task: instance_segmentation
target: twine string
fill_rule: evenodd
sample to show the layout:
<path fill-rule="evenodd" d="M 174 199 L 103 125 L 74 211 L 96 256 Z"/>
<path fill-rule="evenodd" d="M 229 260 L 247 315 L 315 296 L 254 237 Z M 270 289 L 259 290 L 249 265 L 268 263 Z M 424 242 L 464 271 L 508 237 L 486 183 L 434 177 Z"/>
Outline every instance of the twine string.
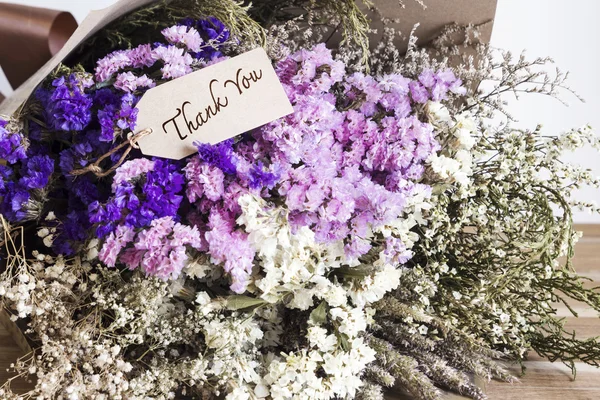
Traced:
<path fill-rule="evenodd" d="M 121 166 L 133 148 L 139 149 L 138 141 L 144 137 L 152 133 L 152 128 L 147 128 L 135 134 L 129 133 L 127 140 L 98 158 L 95 162 L 83 168 L 70 171 L 70 174 L 74 176 L 79 176 L 90 172 L 94 173 L 97 177 L 104 177 L 111 174 L 113 172 L 120 166 Z M 120 158 L 112 167 L 105 171 L 100 165 L 105 159 L 124 148 L 125 146 L 126 148 Z"/>

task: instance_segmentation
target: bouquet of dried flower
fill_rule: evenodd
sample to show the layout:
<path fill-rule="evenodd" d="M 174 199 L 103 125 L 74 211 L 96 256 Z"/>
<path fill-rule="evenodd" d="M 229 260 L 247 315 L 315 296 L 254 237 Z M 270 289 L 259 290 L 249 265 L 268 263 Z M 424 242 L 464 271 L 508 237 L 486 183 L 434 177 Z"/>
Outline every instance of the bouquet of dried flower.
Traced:
<path fill-rule="evenodd" d="M 2 256 L 0 301 L 29 338 L 33 351 L 13 365 L 19 376 L 30 377 L 36 386 L 27 394 L 12 393 L 9 381 L 0 390 L 5 399 L 117 399 L 224 398 L 228 400 L 269 399 L 383 399 L 385 390 L 398 385 L 420 399 L 440 399 L 442 387 L 480 400 L 486 396 L 472 381 L 472 375 L 511 381 L 502 361 L 522 362 L 531 350 L 573 366 L 575 358 L 596 366 L 600 361 L 600 344 L 594 340 L 580 340 L 565 331 L 551 303 L 575 298 L 600 311 L 600 292 L 585 287 L 569 265 L 577 235 L 572 226 L 571 207 L 598 209 L 570 198 L 572 187 L 600 184 L 588 171 L 558 161 L 562 150 L 600 144 L 588 126 L 557 137 L 513 129 L 500 96 L 506 92 L 557 94 L 564 85 L 564 75 L 550 76 L 541 69 L 549 60 L 526 61 L 477 44 L 478 55 L 450 68 L 457 49 L 444 44 L 463 27 L 449 27 L 431 50 L 418 49 L 413 41 L 405 57 L 394 46 L 395 31 L 386 27 L 381 44 L 369 50 L 369 22 L 352 1 L 259 1 L 244 6 L 232 1 L 175 0 L 147 5 L 104 28 L 50 75 L 18 113 L 0 123 L 0 200 Z M 144 156 L 136 146 L 138 101 L 149 90 L 263 45 L 295 112 L 216 145 L 197 140 L 195 153 L 180 160 Z M 345 39 L 333 52 L 325 46 L 337 28 Z M 475 89 L 484 81 L 493 82 L 486 91 Z"/>

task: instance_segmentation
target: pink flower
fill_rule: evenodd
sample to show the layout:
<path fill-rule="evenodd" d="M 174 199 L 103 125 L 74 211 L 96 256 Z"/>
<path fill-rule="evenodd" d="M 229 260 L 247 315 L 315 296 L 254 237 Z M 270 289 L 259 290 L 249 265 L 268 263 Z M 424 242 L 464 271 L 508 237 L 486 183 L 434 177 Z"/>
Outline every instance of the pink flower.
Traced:
<path fill-rule="evenodd" d="M 159 47 L 154 50 L 154 59 L 163 61 L 165 64 L 161 70 L 163 74 L 163 79 L 174 79 L 189 74 L 192 70 L 191 66 L 193 59 L 190 54 L 183 52 L 185 50 L 172 45 L 167 47 Z"/>
<path fill-rule="evenodd" d="M 203 41 L 200 35 L 196 29 L 190 27 L 184 26 L 173 26 L 165 29 L 161 32 L 168 42 L 175 45 L 180 44 L 184 45 L 191 51 L 196 52 L 200 51 L 201 46 Z"/>
<path fill-rule="evenodd" d="M 120 261 L 127 266 L 131 270 L 138 268 L 142 261 L 145 251 L 141 251 L 134 248 L 127 248 L 119 258 Z"/>
<path fill-rule="evenodd" d="M 123 163 L 116 171 L 113 179 L 112 188 L 114 193 L 119 184 L 126 182 L 132 179 L 145 174 L 153 170 L 154 168 L 154 161 L 144 158 L 140 158 L 132 160 Z"/>
<path fill-rule="evenodd" d="M 175 222 L 172 217 L 165 217 L 151 221 L 150 227 L 140 232 L 137 236 L 134 246 L 125 250 L 119 260 L 131 269 L 142 268 L 147 275 L 156 276 L 162 279 L 177 278 L 185 266 L 189 258 L 187 254 L 187 247 L 199 248 L 203 246 L 199 230 L 195 227 L 190 227 Z M 115 258 L 121 250 L 122 246 L 118 248 L 114 246 L 110 249 L 110 256 Z M 132 236 L 129 242 L 134 239 Z"/>
<path fill-rule="evenodd" d="M 106 240 L 99 254 L 99 259 L 110 267 L 114 267 L 118 256 L 121 251 L 127 244 L 133 240 L 135 233 L 132 228 L 125 226 L 119 226 L 114 233 L 111 233 Z"/>
<path fill-rule="evenodd" d="M 247 239 L 248 235 L 244 232 L 238 230 L 233 231 L 235 223 L 233 216 L 223 210 L 215 209 L 211 212 L 209 219 L 209 225 L 212 229 L 204 235 L 209 245 L 209 252 L 214 263 L 223 263 L 223 270 L 230 275 L 232 282 L 230 289 L 237 293 L 243 293 L 246 289 L 252 271 L 255 251 Z"/>
<path fill-rule="evenodd" d="M 111 78 L 113 74 L 123 69 L 124 68 L 132 66 L 132 62 L 129 56 L 129 51 L 120 50 L 112 53 L 101 59 L 97 62 L 96 73 L 96 78 L 98 82 L 103 82 Z"/>
<path fill-rule="evenodd" d="M 172 45 L 170 46 L 161 46 L 155 49 L 153 53 L 154 60 L 160 60 L 167 64 L 181 64 L 188 65 L 192 63 L 193 59 L 189 54 L 185 53 L 184 49 Z"/>
<path fill-rule="evenodd" d="M 205 196 L 212 201 L 217 201 L 224 195 L 224 182 L 225 176 L 222 170 L 216 167 L 203 163 L 199 157 L 194 157 L 184 169 L 188 181 L 188 185 L 186 193 L 189 200 L 193 202 Z"/>
<path fill-rule="evenodd" d="M 120 73 L 117 77 L 114 86 L 119 89 L 129 93 L 134 92 L 137 88 L 137 77 L 131 72 L 124 73 Z"/>
<path fill-rule="evenodd" d="M 192 68 L 188 65 L 182 64 L 166 64 L 161 70 L 163 74 L 163 79 L 175 79 L 186 75 L 192 72 Z"/>
<path fill-rule="evenodd" d="M 133 92 L 139 88 L 151 88 L 156 86 L 156 83 L 152 80 L 146 75 L 138 77 L 131 72 L 126 72 L 118 75 L 115 82 L 114 86 L 119 89 L 129 93 Z"/>
<path fill-rule="evenodd" d="M 150 44 L 143 44 L 129 51 L 129 57 L 131 61 L 133 68 L 138 68 L 149 67 L 155 64 L 155 60 L 153 54 L 152 48 Z"/>

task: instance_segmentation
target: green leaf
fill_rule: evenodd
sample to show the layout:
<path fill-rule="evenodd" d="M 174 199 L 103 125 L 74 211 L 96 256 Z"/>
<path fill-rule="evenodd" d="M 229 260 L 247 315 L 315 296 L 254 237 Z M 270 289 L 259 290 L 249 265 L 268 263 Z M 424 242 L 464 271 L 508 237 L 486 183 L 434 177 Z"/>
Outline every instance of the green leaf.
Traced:
<path fill-rule="evenodd" d="M 234 295 L 226 298 L 226 303 L 227 309 L 232 310 L 249 310 L 254 309 L 268 303 L 264 300 L 247 296 L 239 295 Z"/>
<path fill-rule="evenodd" d="M 373 268 L 366 265 L 362 264 L 355 267 L 351 267 L 345 266 L 338 269 L 337 272 L 338 272 L 345 277 L 352 278 L 361 278 L 369 276 L 373 273 Z"/>
<path fill-rule="evenodd" d="M 318 325 L 322 324 L 327 322 L 327 305 L 325 301 L 324 301 L 320 303 L 320 305 L 313 310 L 310 315 L 310 320 L 313 324 Z"/>
<path fill-rule="evenodd" d="M 347 352 L 350 351 L 351 347 L 348 336 L 346 334 L 340 333 L 338 331 L 337 335 L 339 342 L 339 343 L 343 350 Z"/>

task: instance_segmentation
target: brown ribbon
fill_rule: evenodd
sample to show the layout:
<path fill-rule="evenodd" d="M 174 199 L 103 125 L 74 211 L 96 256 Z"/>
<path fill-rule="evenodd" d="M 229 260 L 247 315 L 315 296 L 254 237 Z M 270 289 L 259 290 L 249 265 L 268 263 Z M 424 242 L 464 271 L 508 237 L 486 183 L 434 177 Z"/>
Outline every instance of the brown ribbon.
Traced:
<path fill-rule="evenodd" d="M 0 3 L 0 64 L 9 82 L 13 88 L 18 87 L 40 68 L 55 54 L 60 50 L 77 27 L 77 23 L 71 13 L 59 11 L 25 6 L 14 4 Z M 0 93 L 0 103 L 4 98 Z"/>

